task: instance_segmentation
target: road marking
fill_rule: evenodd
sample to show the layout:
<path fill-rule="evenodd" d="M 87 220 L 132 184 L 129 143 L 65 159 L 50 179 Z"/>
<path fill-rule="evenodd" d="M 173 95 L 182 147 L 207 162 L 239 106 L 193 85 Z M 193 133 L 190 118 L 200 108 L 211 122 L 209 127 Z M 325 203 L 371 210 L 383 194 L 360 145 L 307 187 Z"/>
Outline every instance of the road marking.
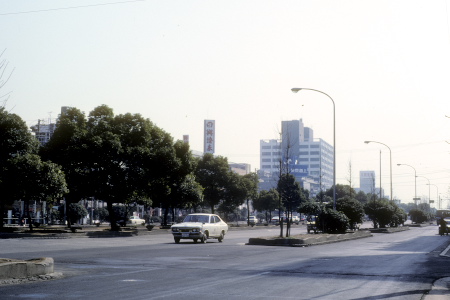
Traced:
<path fill-rule="evenodd" d="M 442 256 L 446 256 L 450 257 L 450 255 L 447 255 L 447 253 L 450 249 L 450 245 L 439 255 Z"/>

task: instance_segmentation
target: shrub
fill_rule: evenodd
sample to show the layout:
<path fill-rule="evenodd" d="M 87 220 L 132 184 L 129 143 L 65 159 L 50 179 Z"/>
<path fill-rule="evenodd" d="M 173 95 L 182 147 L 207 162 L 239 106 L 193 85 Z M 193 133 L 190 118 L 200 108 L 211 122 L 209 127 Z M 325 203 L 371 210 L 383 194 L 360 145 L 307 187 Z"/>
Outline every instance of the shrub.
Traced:
<path fill-rule="evenodd" d="M 323 230 L 323 232 L 328 233 L 345 233 L 349 226 L 349 219 L 344 213 L 327 208 L 320 212 L 317 220 L 318 228 Z"/>

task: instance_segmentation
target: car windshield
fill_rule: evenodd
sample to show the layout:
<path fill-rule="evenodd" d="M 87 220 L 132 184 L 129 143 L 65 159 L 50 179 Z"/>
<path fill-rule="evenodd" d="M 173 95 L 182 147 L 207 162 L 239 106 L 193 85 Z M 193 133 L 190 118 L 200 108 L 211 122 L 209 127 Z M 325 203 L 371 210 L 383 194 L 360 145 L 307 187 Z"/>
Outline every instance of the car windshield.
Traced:
<path fill-rule="evenodd" d="M 205 223 L 209 223 L 209 216 L 205 215 L 188 215 L 184 220 L 184 222 L 196 222 Z"/>

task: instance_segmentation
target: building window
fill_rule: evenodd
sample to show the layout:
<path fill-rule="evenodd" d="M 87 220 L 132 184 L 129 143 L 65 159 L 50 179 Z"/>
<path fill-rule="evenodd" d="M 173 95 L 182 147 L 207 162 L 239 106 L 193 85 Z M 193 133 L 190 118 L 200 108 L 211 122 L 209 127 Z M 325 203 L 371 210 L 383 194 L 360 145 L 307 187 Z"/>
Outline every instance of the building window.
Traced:
<path fill-rule="evenodd" d="M 264 156 L 270 156 L 271 154 L 271 152 L 262 152 L 261 155 Z"/>
<path fill-rule="evenodd" d="M 310 155 L 319 155 L 319 151 L 312 151 L 311 150 Z"/>
<path fill-rule="evenodd" d="M 262 149 L 271 149 L 271 146 L 262 146 Z"/>
<path fill-rule="evenodd" d="M 262 162 L 271 162 L 271 159 L 262 159 Z"/>
<path fill-rule="evenodd" d="M 320 159 L 318 158 L 311 158 L 310 162 L 311 161 L 320 161 Z"/>
<path fill-rule="evenodd" d="M 309 154 L 308 151 L 303 151 L 299 152 L 299 155 L 308 155 Z"/>
<path fill-rule="evenodd" d="M 299 161 L 304 161 L 305 162 L 309 161 L 309 158 L 299 158 Z"/>

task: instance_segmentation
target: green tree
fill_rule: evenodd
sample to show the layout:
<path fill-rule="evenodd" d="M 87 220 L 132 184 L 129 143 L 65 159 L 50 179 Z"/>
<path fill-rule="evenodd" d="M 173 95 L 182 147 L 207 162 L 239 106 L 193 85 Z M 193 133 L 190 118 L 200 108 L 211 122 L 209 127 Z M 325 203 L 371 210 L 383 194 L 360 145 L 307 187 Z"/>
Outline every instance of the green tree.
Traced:
<path fill-rule="evenodd" d="M 257 174 L 255 173 L 250 173 L 243 176 L 242 179 L 244 185 L 246 190 L 247 218 L 247 226 L 250 226 L 250 222 L 249 220 L 250 214 L 249 203 L 250 201 L 254 202 L 254 200 L 258 198 L 258 188 L 259 178 Z"/>
<path fill-rule="evenodd" d="M 52 201 L 60 198 L 68 191 L 66 185 L 65 178 L 60 166 L 50 162 L 41 161 L 40 157 L 35 154 L 26 154 L 15 157 L 9 161 L 10 169 L 9 173 L 12 177 L 5 180 L 5 183 L 15 190 L 12 194 L 13 194 L 15 198 L 24 200 L 25 208 L 29 222 L 30 230 L 32 230 L 32 225 L 29 207 L 29 202 L 33 200 L 38 201 Z"/>
<path fill-rule="evenodd" d="M 404 217 L 405 213 L 394 203 L 385 199 L 380 200 L 375 200 L 367 202 L 364 207 L 365 212 L 372 221 L 375 228 L 390 226 L 396 226 L 404 222 Z"/>
<path fill-rule="evenodd" d="M 336 210 L 337 210 L 343 213 L 348 217 L 349 221 L 350 229 L 355 229 L 355 225 L 358 223 L 362 223 L 363 222 L 364 214 L 364 210 L 363 206 L 358 200 L 351 198 L 348 196 L 336 200 Z"/>
<path fill-rule="evenodd" d="M 231 173 L 227 159 L 221 156 L 214 157 L 211 153 L 206 153 L 198 162 L 195 174 L 197 180 L 203 188 L 204 201 L 211 209 L 213 214 L 215 210 L 215 206 L 219 205 L 222 199 L 223 200 L 230 181 L 229 178 Z"/>
<path fill-rule="evenodd" d="M 277 189 L 281 197 L 281 200 L 287 212 L 287 222 L 286 237 L 289 237 L 290 233 L 290 220 L 292 216 L 292 212 L 297 210 L 301 202 L 307 201 L 307 196 L 304 192 L 300 185 L 292 174 L 282 174 L 278 182 Z"/>
<path fill-rule="evenodd" d="M 430 214 L 426 211 L 422 209 L 416 208 L 409 210 L 409 214 L 413 223 L 419 223 L 417 224 L 423 223 L 430 220 Z"/>
<path fill-rule="evenodd" d="M 367 194 L 362 191 L 358 191 L 355 197 L 356 201 L 357 200 L 363 205 L 368 202 L 368 199 Z"/>
<path fill-rule="evenodd" d="M 10 207 L 15 199 L 19 199 L 15 197 L 15 187 L 11 185 L 9 179 L 13 178 L 11 174 L 14 170 L 14 166 L 10 160 L 18 156 L 29 154 L 36 154 L 38 150 L 39 144 L 36 138 L 32 136 L 26 124 L 18 115 L 8 113 L 4 107 L 0 107 L 0 190 L 2 191 L 0 195 L 0 218 L 6 217 L 5 216 L 6 207 Z M 3 227 L 3 222 L 0 222 L 0 227 Z"/>
<path fill-rule="evenodd" d="M 308 201 L 302 202 L 298 210 L 299 213 L 302 213 L 308 215 L 318 215 L 325 207 L 322 203 L 313 201 L 309 200 L 311 201 Z"/>
<path fill-rule="evenodd" d="M 222 213 L 227 216 L 231 214 L 235 214 L 236 222 L 239 218 L 236 212 L 237 208 L 244 203 L 247 197 L 248 193 L 247 187 L 244 178 L 236 173 L 230 171 L 228 175 L 228 181 L 224 191 L 222 200 L 219 205 L 218 210 Z"/>
<path fill-rule="evenodd" d="M 68 207 L 68 208 L 67 214 L 68 220 L 71 224 L 75 224 L 81 219 L 87 216 L 88 215 L 88 211 L 87 210 L 82 204 L 76 203 L 71 203 Z"/>
<path fill-rule="evenodd" d="M 336 199 L 342 198 L 346 196 L 352 197 L 352 195 L 356 195 L 356 194 L 355 190 L 348 185 L 336 184 Z M 332 187 L 326 191 L 325 194 L 332 199 L 333 199 L 333 187 Z"/>
<path fill-rule="evenodd" d="M 173 165 L 171 172 L 167 176 L 158 179 L 161 185 L 167 187 L 165 191 L 161 191 L 160 198 L 159 196 L 160 202 L 164 209 L 163 225 L 167 225 L 167 218 L 169 211 L 172 211 L 172 219 L 175 219 L 175 208 L 193 208 L 201 203 L 203 190 L 200 184 L 195 179 L 194 171 L 196 166 L 196 162 L 192 155 L 189 146 L 189 144 L 182 141 L 177 141 L 174 145 L 174 150 Z"/>
<path fill-rule="evenodd" d="M 319 224 L 318 227 L 323 229 L 324 232 L 329 233 L 345 233 L 349 225 L 349 220 L 347 216 L 343 213 L 339 211 L 328 208 L 326 208 L 320 212 L 316 221 L 316 224 Z"/>
<path fill-rule="evenodd" d="M 70 109 L 67 114 L 62 115 L 54 134 L 44 150 L 45 155 L 62 165 L 69 178 L 69 187 L 71 191 L 69 198 L 71 202 L 77 202 L 82 198 L 93 197 L 106 201 L 112 230 L 119 230 L 113 208 L 113 203 L 133 203 L 137 201 L 151 205 L 150 199 L 162 201 L 169 191 L 169 187 L 164 179 L 168 177 L 176 165 L 173 141 L 169 134 L 138 114 L 114 115 L 113 110 L 105 104 L 94 109 L 87 118 L 77 109 Z"/>
<path fill-rule="evenodd" d="M 269 190 L 261 190 L 257 198 L 253 200 L 253 207 L 258 211 L 265 212 L 265 218 L 268 222 L 272 217 L 271 212 L 278 208 L 279 199 L 279 195 L 277 190 L 273 188 Z"/>

